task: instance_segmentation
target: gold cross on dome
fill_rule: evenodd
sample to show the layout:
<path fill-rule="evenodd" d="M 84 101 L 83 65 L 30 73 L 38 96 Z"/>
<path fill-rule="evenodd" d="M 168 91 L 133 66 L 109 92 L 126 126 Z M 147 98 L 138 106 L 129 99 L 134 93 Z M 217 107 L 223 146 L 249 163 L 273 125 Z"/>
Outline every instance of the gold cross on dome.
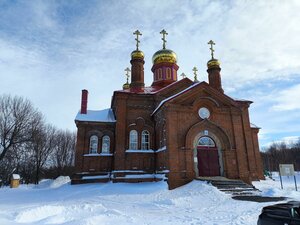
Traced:
<path fill-rule="evenodd" d="M 167 43 L 166 39 L 166 35 L 168 35 L 168 34 L 164 29 L 159 33 L 163 35 L 162 39 L 163 41 L 163 49 L 167 48 L 166 47 L 166 41 Z"/>
<path fill-rule="evenodd" d="M 126 75 L 125 75 L 127 78 L 127 82 L 128 84 L 129 77 L 130 75 L 128 74 L 132 71 L 127 67 L 124 71 L 126 72 Z"/>
<path fill-rule="evenodd" d="M 212 46 L 210 47 L 212 59 L 214 59 L 214 53 L 215 49 L 214 51 L 213 46 L 214 45 L 216 44 L 211 40 L 207 43 Z"/>
<path fill-rule="evenodd" d="M 140 36 L 143 34 L 139 32 L 141 31 L 137 30 L 132 34 L 136 35 L 136 39 L 135 37 L 136 43 L 136 48 L 137 52 L 139 49 L 139 45 L 140 41 L 139 40 L 139 36 Z"/>
<path fill-rule="evenodd" d="M 194 68 L 192 69 L 194 73 L 194 82 L 195 82 L 199 81 L 197 79 L 197 73 L 198 69 L 196 67 L 192 67 Z"/>
<path fill-rule="evenodd" d="M 186 76 L 183 72 L 180 76 L 182 77 L 182 79 L 186 78 Z"/>

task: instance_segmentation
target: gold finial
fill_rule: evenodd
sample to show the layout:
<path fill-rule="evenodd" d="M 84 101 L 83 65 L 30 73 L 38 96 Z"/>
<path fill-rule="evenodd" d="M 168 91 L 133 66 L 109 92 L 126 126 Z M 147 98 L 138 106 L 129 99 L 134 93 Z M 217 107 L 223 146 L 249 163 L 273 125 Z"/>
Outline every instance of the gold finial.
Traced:
<path fill-rule="evenodd" d="M 194 82 L 198 82 L 197 77 L 197 73 L 198 69 L 196 67 L 192 67 L 194 68 L 192 69 L 194 73 Z"/>
<path fill-rule="evenodd" d="M 166 35 L 168 35 L 168 34 L 164 29 L 159 33 L 163 35 L 162 39 L 163 41 L 163 49 L 166 49 L 166 41 L 167 43 L 166 39 Z"/>
<path fill-rule="evenodd" d="M 141 31 L 137 30 L 132 34 L 136 35 L 136 39 L 135 37 L 136 43 L 136 50 L 139 51 L 139 45 L 140 41 L 139 40 L 139 36 L 140 36 L 143 34 L 139 32 Z"/>
<path fill-rule="evenodd" d="M 129 82 L 129 77 L 130 75 L 128 74 L 132 71 L 127 67 L 124 71 L 126 72 L 125 76 L 127 77 L 127 81 L 126 84 L 130 83 Z"/>
<path fill-rule="evenodd" d="M 182 77 L 182 79 L 186 78 L 186 76 L 183 72 L 180 76 Z"/>
<path fill-rule="evenodd" d="M 214 53 L 215 49 L 214 51 L 213 46 L 214 45 L 216 44 L 211 40 L 207 43 L 212 46 L 210 47 L 212 59 L 214 59 Z"/>

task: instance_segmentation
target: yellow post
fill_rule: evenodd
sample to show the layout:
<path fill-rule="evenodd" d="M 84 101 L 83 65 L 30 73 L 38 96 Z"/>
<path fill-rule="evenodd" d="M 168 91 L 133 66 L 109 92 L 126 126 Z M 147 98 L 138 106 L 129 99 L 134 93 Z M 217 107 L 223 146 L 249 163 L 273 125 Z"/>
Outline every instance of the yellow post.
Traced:
<path fill-rule="evenodd" d="M 18 188 L 18 187 L 20 183 L 20 175 L 18 174 L 13 174 L 11 178 L 10 187 L 11 188 Z"/>

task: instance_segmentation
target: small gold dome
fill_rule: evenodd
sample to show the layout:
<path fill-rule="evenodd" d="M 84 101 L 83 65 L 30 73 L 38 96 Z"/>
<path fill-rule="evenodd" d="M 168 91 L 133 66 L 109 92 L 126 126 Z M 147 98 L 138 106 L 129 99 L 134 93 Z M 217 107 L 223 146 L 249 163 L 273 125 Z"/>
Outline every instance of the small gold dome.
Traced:
<path fill-rule="evenodd" d="M 220 62 L 216 59 L 212 58 L 214 59 L 209 60 L 207 63 L 207 65 L 208 69 L 216 68 L 220 68 Z"/>
<path fill-rule="evenodd" d="M 177 57 L 176 53 L 171 50 L 167 49 L 162 49 L 158 51 L 153 55 L 152 60 L 153 64 L 155 64 L 163 62 L 173 63 L 177 63 Z"/>
<path fill-rule="evenodd" d="M 125 90 L 130 88 L 130 84 L 129 83 L 125 83 L 123 86 L 123 90 Z"/>
<path fill-rule="evenodd" d="M 144 53 L 142 51 L 136 50 L 131 53 L 131 57 L 132 59 L 137 58 L 144 58 Z"/>

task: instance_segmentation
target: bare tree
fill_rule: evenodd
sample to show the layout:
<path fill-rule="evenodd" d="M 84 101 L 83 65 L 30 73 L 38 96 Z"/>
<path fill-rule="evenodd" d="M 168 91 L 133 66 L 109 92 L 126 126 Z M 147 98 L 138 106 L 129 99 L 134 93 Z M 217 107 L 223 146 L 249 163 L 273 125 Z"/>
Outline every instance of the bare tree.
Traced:
<path fill-rule="evenodd" d="M 38 127 L 41 123 L 42 117 L 41 113 L 34 109 L 30 101 L 26 100 L 21 97 L 12 97 L 8 95 L 3 95 L 5 96 L 0 96 L 0 161 L 2 161 L 8 151 L 26 142 L 30 141 L 34 132 Z"/>
<path fill-rule="evenodd" d="M 75 150 L 76 136 L 74 132 L 71 132 L 67 130 L 65 131 L 61 131 L 57 132 L 56 139 L 56 146 L 54 151 L 52 155 L 53 166 L 57 169 L 58 175 L 66 175 L 67 170 L 66 172 L 65 170 L 73 166 L 74 160 Z"/>
<path fill-rule="evenodd" d="M 45 166 L 47 160 L 53 151 L 55 146 L 55 134 L 56 130 L 53 126 L 49 125 L 41 125 L 33 134 L 32 139 L 28 145 L 28 150 L 30 151 L 31 150 L 34 161 L 35 167 L 35 183 L 38 184 L 39 182 L 41 169 Z"/>
<path fill-rule="evenodd" d="M 293 143 L 288 143 L 288 144 L 284 142 L 276 143 L 275 142 L 267 148 L 266 148 L 264 152 L 261 152 L 263 163 L 266 170 L 274 171 L 278 171 L 279 167 L 278 169 L 279 164 L 294 164 L 295 168 L 295 170 L 300 170 L 300 137 L 297 142 Z"/>

